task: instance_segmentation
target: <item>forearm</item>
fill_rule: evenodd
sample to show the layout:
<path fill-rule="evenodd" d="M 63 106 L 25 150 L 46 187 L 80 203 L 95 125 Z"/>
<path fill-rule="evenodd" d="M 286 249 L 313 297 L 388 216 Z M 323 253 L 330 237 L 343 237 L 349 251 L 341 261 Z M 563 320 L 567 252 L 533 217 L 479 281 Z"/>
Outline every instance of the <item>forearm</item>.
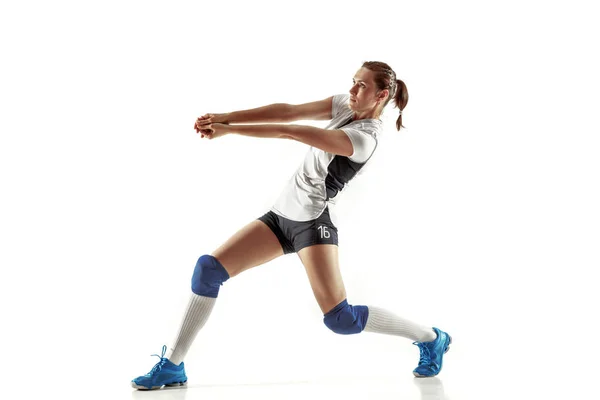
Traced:
<path fill-rule="evenodd" d="M 257 108 L 232 112 L 227 114 L 226 123 L 230 124 L 249 123 L 276 123 L 291 122 L 291 107 L 289 104 L 281 103 L 277 103 Z"/>
<path fill-rule="evenodd" d="M 280 124 L 262 125 L 258 124 L 256 125 L 231 125 L 227 130 L 231 133 L 260 138 L 279 138 L 299 140 L 301 137 L 310 135 L 320 128 L 302 125 L 294 125 Z"/>

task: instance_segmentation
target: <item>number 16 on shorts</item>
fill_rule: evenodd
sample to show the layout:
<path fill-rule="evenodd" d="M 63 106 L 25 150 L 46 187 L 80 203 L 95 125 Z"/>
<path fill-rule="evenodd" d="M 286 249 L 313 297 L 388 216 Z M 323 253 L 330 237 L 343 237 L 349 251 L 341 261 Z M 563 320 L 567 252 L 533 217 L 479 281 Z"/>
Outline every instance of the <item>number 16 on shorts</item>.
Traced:
<path fill-rule="evenodd" d="M 319 226 L 317 229 L 319 230 L 320 236 L 323 240 L 323 238 L 327 239 L 331 237 L 331 235 L 326 226 Z"/>

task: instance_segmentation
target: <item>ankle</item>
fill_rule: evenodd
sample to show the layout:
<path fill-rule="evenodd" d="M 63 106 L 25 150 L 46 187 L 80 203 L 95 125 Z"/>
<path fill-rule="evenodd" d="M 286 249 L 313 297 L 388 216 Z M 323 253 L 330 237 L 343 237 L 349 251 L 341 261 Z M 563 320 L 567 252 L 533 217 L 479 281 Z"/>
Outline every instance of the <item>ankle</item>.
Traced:
<path fill-rule="evenodd" d="M 437 334 L 432 328 L 428 328 L 430 329 L 426 329 L 421 339 L 421 342 L 432 342 L 436 340 L 438 335 Z"/>

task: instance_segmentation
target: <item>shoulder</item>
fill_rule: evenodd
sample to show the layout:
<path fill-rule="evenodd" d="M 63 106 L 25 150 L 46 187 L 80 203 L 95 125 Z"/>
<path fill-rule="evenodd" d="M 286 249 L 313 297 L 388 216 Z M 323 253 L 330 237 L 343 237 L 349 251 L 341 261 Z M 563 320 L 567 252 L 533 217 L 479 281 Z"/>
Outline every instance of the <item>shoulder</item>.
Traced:
<path fill-rule="evenodd" d="M 332 117 L 334 118 L 338 115 L 345 111 L 350 111 L 349 106 L 349 102 L 350 94 L 338 94 L 333 96 L 332 105 Z"/>
<path fill-rule="evenodd" d="M 361 120 L 353 121 L 341 129 L 347 128 L 354 131 L 358 134 L 366 135 L 372 138 L 376 141 L 378 137 L 383 131 L 383 122 L 379 120 L 370 119 Z"/>
<path fill-rule="evenodd" d="M 335 94 L 337 95 L 333 95 L 333 97 L 334 101 L 347 102 L 349 101 L 350 95 L 348 94 Z"/>
<path fill-rule="evenodd" d="M 353 149 L 353 153 L 349 158 L 353 161 L 360 163 L 365 162 L 373 153 L 377 145 L 377 139 L 382 129 L 382 125 L 380 121 L 358 120 L 360 121 L 354 121 L 347 125 L 340 128 L 348 137 L 352 143 Z"/>

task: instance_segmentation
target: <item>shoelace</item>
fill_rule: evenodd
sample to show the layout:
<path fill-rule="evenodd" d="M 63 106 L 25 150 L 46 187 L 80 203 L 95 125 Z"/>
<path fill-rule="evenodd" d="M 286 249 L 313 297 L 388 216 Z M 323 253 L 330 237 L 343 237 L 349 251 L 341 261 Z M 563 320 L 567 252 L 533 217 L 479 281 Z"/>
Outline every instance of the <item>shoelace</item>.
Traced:
<path fill-rule="evenodd" d="M 412 342 L 419 347 L 420 351 L 420 356 L 419 365 L 429 365 L 431 362 L 431 357 L 430 352 L 428 347 L 419 342 Z"/>
<path fill-rule="evenodd" d="M 165 364 L 167 362 L 167 358 L 164 357 L 166 353 L 167 346 L 163 345 L 162 349 L 162 353 L 161 356 L 160 356 L 156 354 L 150 355 L 152 356 L 156 356 L 160 358 L 160 360 L 152 369 L 147 375 L 149 376 L 156 372 L 159 372 Z"/>

